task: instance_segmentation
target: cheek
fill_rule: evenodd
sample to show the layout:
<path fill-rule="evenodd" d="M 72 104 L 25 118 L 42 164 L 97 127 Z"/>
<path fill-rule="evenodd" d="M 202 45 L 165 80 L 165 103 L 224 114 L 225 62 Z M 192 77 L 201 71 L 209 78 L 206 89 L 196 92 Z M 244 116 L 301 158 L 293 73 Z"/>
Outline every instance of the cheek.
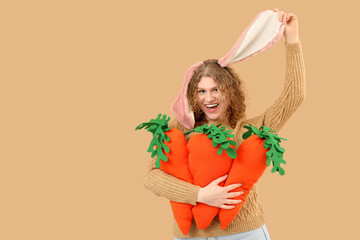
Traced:
<path fill-rule="evenodd" d="M 222 103 L 225 103 L 227 99 L 226 98 L 225 94 L 223 93 L 219 93 L 218 98 Z"/>
<path fill-rule="evenodd" d="M 226 110 L 229 106 L 230 104 L 230 99 L 227 97 L 223 97 L 222 100 L 223 105 Z"/>

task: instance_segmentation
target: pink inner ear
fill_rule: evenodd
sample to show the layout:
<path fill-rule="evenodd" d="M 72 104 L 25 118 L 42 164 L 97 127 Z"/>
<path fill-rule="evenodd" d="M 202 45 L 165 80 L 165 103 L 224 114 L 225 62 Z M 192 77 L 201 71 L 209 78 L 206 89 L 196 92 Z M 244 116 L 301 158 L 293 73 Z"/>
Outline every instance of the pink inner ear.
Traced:
<path fill-rule="evenodd" d="M 190 82 L 191 78 L 198 67 L 200 67 L 203 63 L 204 62 L 200 61 L 190 67 L 187 71 L 184 79 L 182 88 L 178 96 L 174 102 L 171 106 L 171 110 L 176 116 L 180 124 L 182 124 L 185 128 L 190 129 L 194 128 L 195 122 L 194 115 L 192 111 L 191 107 L 189 104 L 186 96 L 189 82 Z"/>
<path fill-rule="evenodd" d="M 240 36 L 234 45 L 228 53 L 222 58 L 218 62 L 222 67 L 226 66 L 232 63 L 244 60 L 274 46 L 280 39 L 283 33 L 285 26 L 278 19 L 277 13 L 270 10 L 266 10 L 258 14 L 251 23 Z"/>

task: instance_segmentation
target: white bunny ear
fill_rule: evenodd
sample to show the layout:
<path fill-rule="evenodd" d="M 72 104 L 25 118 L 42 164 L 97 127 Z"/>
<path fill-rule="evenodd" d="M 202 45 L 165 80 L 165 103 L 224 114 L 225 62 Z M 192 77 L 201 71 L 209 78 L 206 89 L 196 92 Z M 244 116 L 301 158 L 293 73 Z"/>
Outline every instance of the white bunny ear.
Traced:
<path fill-rule="evenodd" d="M 285 25 L 279 21 L 277 12 L 270 10 L 266 10 L 259 13 L 251 23 L 245 30 L 238 39 L 235 44 L 229 52 L 222 58 L 217 62 L 223 67 L 224 67 L 232 63 L 240 61 L 252 56 L 256 54 L 272 47 L 279 41 L 285 29 Z"/>

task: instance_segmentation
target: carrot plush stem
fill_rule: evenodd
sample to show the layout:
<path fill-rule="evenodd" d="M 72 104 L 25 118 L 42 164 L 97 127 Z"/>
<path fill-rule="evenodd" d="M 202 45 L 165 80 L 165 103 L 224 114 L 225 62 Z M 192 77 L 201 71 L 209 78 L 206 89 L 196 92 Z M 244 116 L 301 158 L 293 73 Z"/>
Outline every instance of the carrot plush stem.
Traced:
<path fill-rule="evenodd" d="M 168 121 L 169 123 L 170 118 L 165 115 L 161 116 L 159 113 L 156 119 L 152 119 L 148 122 L 142 123 L 135 128 L 135 130 L 139 130 L 143 128 L 147 129 L 147 131 L 152 133 L 153 137 L 150 143 L 149 147 L 147 151 L 152 152 L 151 156 L 152 158 L 156 156 L 157 156 L 156 167 L 156 168 L 160 168 L 160 160 L 163 160 L 164 162 L 168 161 L 168 157 L 163 153 L 163 149 L 166 153 L 170 153 L 170 149 L 164 144 L 164 141 L 169 143 L 170 139 L 169 136 L 165 134 L 165 132 L 171 130 L 168 126 Z"/>
<path fill-rule="evenodd" d="M 224 152 L 222 151 L 225 150 L 229 157 L 233 159 L 236 158 L 236 152 L 231 146 L 231 145 L 235 146 L 237 144 L 235 141 L 227 139 L 235 136 L 231 134 L 231 130 L 226 130 L 226 127 L 224 127 L 218 128 L 222 125 L 221 124 L 217 125 L 212 124 L 209 126 L 206 124 L 203 125 L 195 128 L 189 131 L 184 133 L 186 135 L 190 134 L 192 132 L 198 132 L 207 135 L 207 138 L 212 139 L 212 144 L 215 149 L 218 145 L 220 145 L 218 149 L 217 154 L 220 155 Z"/>

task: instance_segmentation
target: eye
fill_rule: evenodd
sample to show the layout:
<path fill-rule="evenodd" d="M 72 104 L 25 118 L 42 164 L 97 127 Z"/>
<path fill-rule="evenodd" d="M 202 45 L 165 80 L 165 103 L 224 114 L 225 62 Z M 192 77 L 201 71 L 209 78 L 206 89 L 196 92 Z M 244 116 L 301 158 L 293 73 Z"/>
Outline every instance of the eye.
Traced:
<path fill-rule="evenodd" d="M 205 91 L 204 90 L 200 90 L 197 92 L 201 93 L 205 93 Z"/>
<path fill-rule="evenodd" d="M 218 92 L 219 91 L 216 87 L 214 90 L 214 92 Z"/>

